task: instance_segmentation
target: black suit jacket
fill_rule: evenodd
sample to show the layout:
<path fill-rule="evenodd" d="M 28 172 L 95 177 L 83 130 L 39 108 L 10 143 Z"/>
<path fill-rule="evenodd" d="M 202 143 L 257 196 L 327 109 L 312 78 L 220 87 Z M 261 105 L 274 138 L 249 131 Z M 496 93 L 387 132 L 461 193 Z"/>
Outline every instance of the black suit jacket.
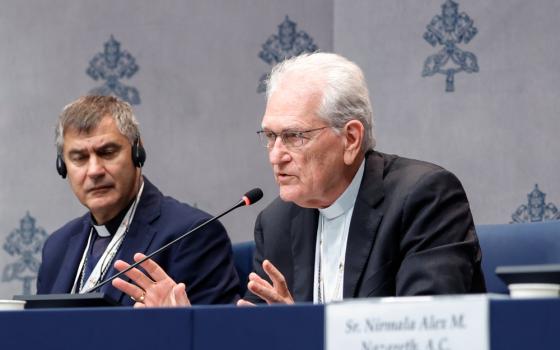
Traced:
<path fill-rule="evenodd" d="M 154 260 L 176 281 L 185 283 L 190 301 L 194 304 L 232 303 L 238 300 L 239 282 L 233 261 L 231 243 L 223 226 L 217 221 L 186 237 L 181 241 L 155 256 Z M 147 254 L 154 251 L 210 218 L 210 216 L 202 211 L 164 195 L 144 177 L 144 189 L 131 225 L 115 258 L 132 263 L 134 253 L 141 252 Z M 91 227 L 90 212 L 81 217 L 73 220 L 52 234 L 47 240 L 43 248 L 42 263 L 38 274 L 37 287 L 38 294 L 70 293 Z M 134 301 L 108 283 L 100 289 L 122 305 L 132 305 Z M 105 277 L 109 277 L 118 272 L 111 267 Z"/>
<path fill-rule="evenodd" d="M 349 231 L 344 272 L 343 297 L 348 298 L 485 292 L 485 286 L 481 268 L 481 253 L 467 198 L 460 182 L 453 174 L 438 166 L 425 162 L 371 151 L 366 154 L 365 171 L 355 204 Z M 296 301 L 312 301 L 315 252 L 319 210 L 303 208 L 277 198 L 259 214 L 255 226 L 255 236 L 256 250 L 254 260 L 254 271 L 269 281 L 262 268 L 262 261 L 267 258 L 284 274 L 290 291 Z M 248 291 L 246 299 L 255 302 L 263 301 Z"/>

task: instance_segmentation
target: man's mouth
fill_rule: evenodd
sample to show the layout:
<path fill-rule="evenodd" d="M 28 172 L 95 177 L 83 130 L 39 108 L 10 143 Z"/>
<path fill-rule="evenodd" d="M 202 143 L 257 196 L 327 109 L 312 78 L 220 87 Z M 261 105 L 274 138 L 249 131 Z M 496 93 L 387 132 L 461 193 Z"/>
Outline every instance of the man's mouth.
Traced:
<path fill-rule="evenodd" d="M 278 173 L 277 172 L 276 177 L 279 183 L 287 181 L 293 178 L 295 176 L 285 173 Z"/>
<path fill-rule="evenodd" d="M 103 192 L 108 190 L 113 187 L 110 185 L 102 185 L 100 186 L 96 186 L 92 188 L 87 191 L 89 193 Z"/>

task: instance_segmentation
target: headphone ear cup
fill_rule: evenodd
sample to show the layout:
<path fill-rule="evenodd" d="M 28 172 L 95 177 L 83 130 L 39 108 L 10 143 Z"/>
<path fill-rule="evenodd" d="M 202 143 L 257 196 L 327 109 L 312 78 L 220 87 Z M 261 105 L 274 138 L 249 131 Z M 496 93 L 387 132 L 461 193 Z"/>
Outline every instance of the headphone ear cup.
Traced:
<path fill-rule="evenodd" d="M 66 165 L 61 155 L 59 154 L 57 154 L 56 163 L 56 168 L 58 173 L 63 179 L 66 178 L 67 174 L 67 170 Z"/>
<path fill-rule="evenodd" d="M 133 163 L 136 167 L 140 168 L 144 165 L 146 158 L 146 152 L 139 139 L 137 139 L 134 143 L 132 147 L 132 159 Z"/>

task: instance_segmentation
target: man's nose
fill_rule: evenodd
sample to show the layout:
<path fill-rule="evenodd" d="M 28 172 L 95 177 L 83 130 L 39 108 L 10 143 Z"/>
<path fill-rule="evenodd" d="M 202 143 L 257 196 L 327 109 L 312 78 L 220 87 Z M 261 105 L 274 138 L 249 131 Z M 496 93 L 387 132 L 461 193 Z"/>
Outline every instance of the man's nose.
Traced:
<path fill-rule="evenodd" d="M 273 165 L 275 165 L 287 162 L 291 160 L 291 156 L 288 150 L 283 142 L 278 136 L 272 145 L 269 149 L 269 162 Z"/>
<path fill-rule="evenodd" d="M 94 155 L 93 155 L 89 157 L 88 164 L 88 170 L 87 175 L 90 177 L 95 178 L 104 175 L 105 171 L 104 164 L 102 159 Z"/>

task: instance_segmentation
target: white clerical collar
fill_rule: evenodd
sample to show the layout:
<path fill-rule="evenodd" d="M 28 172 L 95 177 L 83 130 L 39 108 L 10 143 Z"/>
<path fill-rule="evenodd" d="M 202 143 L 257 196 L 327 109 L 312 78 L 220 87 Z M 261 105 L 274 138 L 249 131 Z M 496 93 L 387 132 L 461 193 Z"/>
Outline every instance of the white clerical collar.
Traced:
<path fill-rule="evenodd" d="M 365 166 L 365 158 L 361 164 L 352 181 L 343 193 L 337 199 L 332 205 L 326 208 L 320 208 L 319 210 L 322 215 L 329 220 L 331 220 L 343 214 L 352 208 L 353 208 L 355 202 L 358 194 L 360 185 L 362 180 Z"/>
<path fill-rule="evenodd" d="M 110 232 L 108 230 L 105 225 L 93 225 L 99 237 L 107 237 L 111 236 Z"/>
<path fill-rule="evenodd" d="M 134 201 L 127 211 L 116 232 L 113 236 L 109 244 L 95 266 L 88 278 L 84 281 L 83 271 L 87 263 L 87 258 L 90 251 L 90 244 L 92 244 L 93 228 L 90 232 L 88 240 L 81 259 L 71 292 L 72 293 L 83 293 L 90 290 L 93 286 L 99 283 L 103 279 L 118 251 L 125 237 L 128 232 L 135 215 L 138 204 L 141 199 L 144 186 L 144 182 L 142 182 L 139 190 Z M 105 225 L 93 225 L 97 231 L 97 226 L 105 230 L 106 234 L 110 235 Z M 100 230 L 96 232 L 101 236 Z"/>

